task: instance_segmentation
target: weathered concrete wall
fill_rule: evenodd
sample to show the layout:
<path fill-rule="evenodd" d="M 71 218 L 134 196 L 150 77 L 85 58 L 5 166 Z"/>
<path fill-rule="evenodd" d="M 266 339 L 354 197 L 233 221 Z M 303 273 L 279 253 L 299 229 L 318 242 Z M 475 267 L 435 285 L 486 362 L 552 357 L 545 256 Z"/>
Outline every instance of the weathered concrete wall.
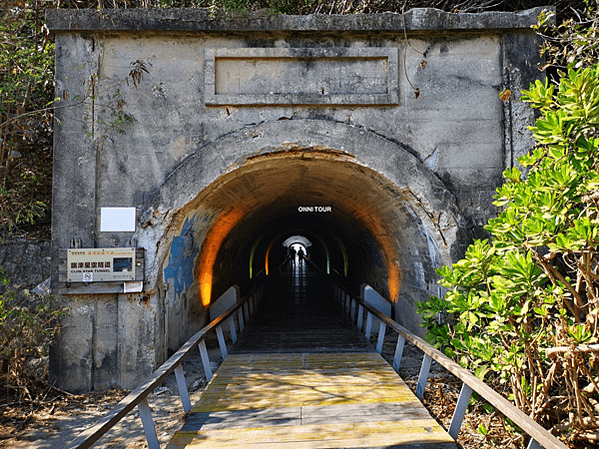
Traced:
<path fill-rule="evenodd" d="M 35 287 L 49 278 L 51 269 L 50 242 L 46 241 L 37 241 L 22 239 L 23 240 L 6 241 L 0 245 L 0 266 L 8 280 L 17 284 L 23 287 Z"/>
<path fill-rule="evenodd" d="M 504 169 L 532 145 L 526 126 L 533 123 L 533 112 L 520 102 L 518 92 L 539 76 L 538 40 L 530 28 L 541 9 L 519 13 L 451 14 L 425 9 L 399 14 L 341 16 L 279 16 L 251 14 L 232 18 L 212 18 L 203 10 L 48 11 L 48 25 L 56 34 L 57 62 L 57 97 L 66 98 L 57 112 L 54 167 L 53 256 L 78 238 L 82 247 L 140 246 L 146 249 L 146 279 L 142 295 L 97 295 L 73 299 L 73 311 L 53 358 L 53 373 L 63 387 L 74 391 L 111 386 L 132 387 L 207 320 L 208 303 L 234 284 L 247 287 L 276 242 L 277 249 L 286 229 L 301 228 L 323 254 L 333 254 L 333 263 L 357 288 L 365 281 L 394 303 L 394 317 L 418 332 L 414 303 L 439 292 L 435 268 L 458 259 L 473 236 L 483 236 L 482 226 L 495 214 L 491 201 Z M 100 208 L 122 206 L 138 208 L 136 232 L 127 233 L 100 232 Z M 308 218 L 297 214 L 298 205 L 331 205 L 331 215 Z M 507 88 L 513 93 L 506 103 L 497 94 Z M 52 282 L 59 284 L 55 262 Z"/>

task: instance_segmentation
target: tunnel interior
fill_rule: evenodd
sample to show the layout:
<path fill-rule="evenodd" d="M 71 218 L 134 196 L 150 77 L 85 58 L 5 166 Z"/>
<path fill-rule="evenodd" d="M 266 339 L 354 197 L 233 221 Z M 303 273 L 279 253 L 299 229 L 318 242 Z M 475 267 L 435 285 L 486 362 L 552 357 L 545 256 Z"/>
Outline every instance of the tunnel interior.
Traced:
<path fill-rule="evenodd" d="M 319 151 L 312 148 L 281 151 L 251 157 L 213 182 L 178 212 L 168 233 L 169 252 L 163 263 L 164 281 L 172 285 L 166 299 L 168 348 L 175 349 L 192 333 L 206 323 L 206 312 L 214 301 L 233 285 L 238 285 L 242 294 L 249 289 L 258 277 L 269 274 L 293 252 L 293 248 L 303 247 L 306 257 L 325 273 L 336 275 L 352 290 L 359 294 L 362 285 L 369 284 L 392 304 L 393 316 L 399 323 L 415 325 L 414 298 L 422 300 L 436 283 L 437 251 L 426 229 L 402 191 L 386 177 L 339 151 Z"/>
<path fill-rule="evenodd" d="M 330 300 L 335 296 L 334 281 L 323 271 L 315 267 L 304 249 L 309 250 L 310 246 L 296 240 L 297 236 L 292 236 L 296 243 L 292 243 L 290 255 L 282 265 L 270 275 L 261 292 L 255 315 L 231 349 L 231 353 L 253 354 L 294 353 L 311 353 L 368 352 L 372 350 L 369 341 L 361 332 L 357 332 L 351 320 L 343 311 L 342 303 Z"/>

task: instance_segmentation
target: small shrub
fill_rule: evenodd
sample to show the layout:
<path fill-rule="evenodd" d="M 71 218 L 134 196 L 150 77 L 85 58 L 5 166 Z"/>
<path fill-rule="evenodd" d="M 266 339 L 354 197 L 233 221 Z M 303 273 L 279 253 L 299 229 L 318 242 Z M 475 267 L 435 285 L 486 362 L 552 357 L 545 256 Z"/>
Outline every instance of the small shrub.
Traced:
<path fill-rule="evenodd" d="M 56 303 L 52 296 L 43 296 L 20 292 L 8 287 L 0 296 L 0 380 L 2 388 L 6 393 L 5 398 L 31 399 L 28 387 L 33 381 L 43 381 L 47 374 L 47 363 L 45 363 L 49 345 L 58 330 L 58 318 L 65 312 Z M 2 283 L 8 284 L 5 277 Z"/>

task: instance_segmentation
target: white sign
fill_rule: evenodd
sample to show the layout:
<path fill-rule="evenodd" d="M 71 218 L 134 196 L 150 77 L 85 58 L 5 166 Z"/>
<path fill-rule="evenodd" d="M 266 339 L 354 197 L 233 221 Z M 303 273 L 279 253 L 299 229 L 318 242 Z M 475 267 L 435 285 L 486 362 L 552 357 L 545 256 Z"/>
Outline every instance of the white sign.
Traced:
<path fill-rule="evenodd" d="M 136 212 L 136 207 L 103 207 L 101 210 L 101 226 L 100 228 L 101 232 L 135 232 Z"/>
<path fill-rule="evenodd" d="M 67 282 L 74 282 L 121 281 L 131 281 L 135 280 L 135 269 L 136 265 L 135 256 L 135 248 L 94 248 L 92 249 L 69 249 L 67 252 Z"/>
<path fill-rule="evenodd" d="M 143 291 L 143 281 L 137 281 L 135 282 L 125 282 L 124 285 L 124 293 L 138 293 Z"/>

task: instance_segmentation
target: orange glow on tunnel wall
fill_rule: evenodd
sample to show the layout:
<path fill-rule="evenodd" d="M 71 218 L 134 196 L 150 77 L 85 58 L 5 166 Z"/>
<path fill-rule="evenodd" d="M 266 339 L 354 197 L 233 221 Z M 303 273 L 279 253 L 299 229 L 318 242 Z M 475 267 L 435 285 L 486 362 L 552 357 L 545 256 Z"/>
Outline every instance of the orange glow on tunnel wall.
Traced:
<path fill-rule="evenodd" d="M 389 299 L 394 303 L 398 302 L 401 283 L 401 273 L 400 268 L 397 264 L 397 260 L 398 256 L 394 250 L 395 245 L 387 229 L 384 229 L 380 222 L 372 217 L 371 213 L 367 210 L 361 208 L 355 210 L 355 213 L 371 232 L 373 236 L 377 241 L 381 250 L 386 263 L 387 273 L 387 285 L 389 292 Z"/>
<path fill-rule="evenodd" d="M 238 208 L 234 208 L 222 213 L 215 224 L 210 228 L 202 245 L 200 256 L 199 276 L 200 294 L 202 303 L 205 307 L 209 305 L 211 301 L 212 289 L 214 273 L 214 265 L 219 251 L 224 241 L 229 233 L 242 217 L 244 213 Z"/>
<path fill-rule="evenodd" d="M 400 277 L 400 273 L 401 275 L 399 268 L 393 263 L 388 266 L 388 285 L 390 297 L 391 301 L 395 303 L 399 300 Z"/>

